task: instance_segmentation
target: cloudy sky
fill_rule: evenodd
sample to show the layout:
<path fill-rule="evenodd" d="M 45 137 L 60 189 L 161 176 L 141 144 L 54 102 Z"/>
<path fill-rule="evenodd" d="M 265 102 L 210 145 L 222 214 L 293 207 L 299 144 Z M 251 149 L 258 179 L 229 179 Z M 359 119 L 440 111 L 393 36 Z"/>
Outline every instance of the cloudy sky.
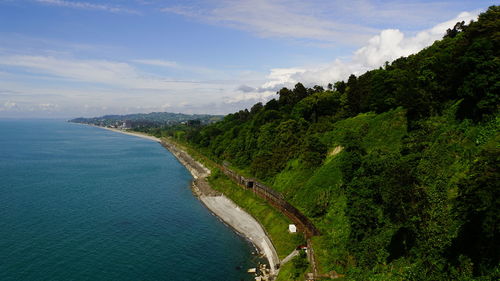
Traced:
<path fill-rule="evenodd" d="M 76 1 L 68 0 L 0 0 L 0 118 L 62 118 L 158 111 L 226 114 L 272 98 L 278 88 L 301 82 L 308 86 L 323 85 L 347 78 L 350 73 L 360 74 L 367 70 L 381 66 L 384 62 L 416 52 L 442 37 L 447 28 L 462 20 L 469 21 L 495 2 L 486 0 L 464 0 L 419 1 L 343 0 L 129 0 Z"/>

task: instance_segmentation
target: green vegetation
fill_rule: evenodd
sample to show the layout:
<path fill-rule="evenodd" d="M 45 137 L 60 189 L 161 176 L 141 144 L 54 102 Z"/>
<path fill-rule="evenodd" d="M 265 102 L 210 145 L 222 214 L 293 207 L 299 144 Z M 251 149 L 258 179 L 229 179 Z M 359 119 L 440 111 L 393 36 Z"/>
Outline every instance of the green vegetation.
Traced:
<path fill-rule="evenodd" d="M 323 234 L 312 239 L 321 273 L 335 271 L 352 280 L 498 280 L 500 276 L 500 234 L 499 137 L 500 117 L 498 113 L 500 101 L 500 7 L 492 6 L 471 24 L 459 23 L 442 39 L 417 54 L 398 59 L 382 68 L 370 71 L 358 77 L 351 75 L 347 82 L 337 82 L 326 90 L 319 86 L 308 88 L 299 83 L 292 89 L 283 88 L 278 92 L 279 98 L 226 116 L 222 121 L 203 127 L 180 126 L 164 128 L 156 132 L 185 142 L 212 160 L 221 163 L 227 160 L 234 169 L 257 178 L 284 194 L 287 200 L 309 217 Z M 284 233 L 286 219 L 267 212 L 269 207 L 249 192 L 237 187 L 217 172 L 211 179 L 211 183 L 260 220 L 268 231 L 282 256 L 295 246 Z M 306 268 L 296 262 L 292 269 L 288 264 L 283 270 L 286 278 L 300 276 Z"/>
<path fill-rule="evenodd" d="M 282 281 L 301 280 L 305 280 L 305 273 L 310 271 L 309 264 L 307 260 L 307 254 L 302 250 L 299 255 L 295 257 L 290 261 L 281 267 L 279 274 L 276 281 Z"/>
<path fill-rule="evenodd" d="M 283 265 L 280 269 L 280 271 L 278 277 L 277 276 L 276 281 L 280 281 L 299 280 L 304 280 L 304 278 L 300 279 L 292 277 L 296 275 L 296 270 L 293 263 L 291 262 L 286 263 L 288 264 Z"/>

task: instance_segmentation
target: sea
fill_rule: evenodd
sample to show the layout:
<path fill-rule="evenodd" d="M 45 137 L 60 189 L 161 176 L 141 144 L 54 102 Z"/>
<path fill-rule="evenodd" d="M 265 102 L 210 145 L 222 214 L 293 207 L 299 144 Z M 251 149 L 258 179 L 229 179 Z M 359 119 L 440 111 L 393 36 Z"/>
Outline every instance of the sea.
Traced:
<path fill-rule="evenodd" d="M 246 271 L 263 261 L 256 256 L 254 247 L 213 215 L 194 196 L 190 189 L 191 176 L 173 155 L 156 142 L 81 124 L 68 123 L 63 120 L 0 120 L 0 280 L 218 280 L 254 280 Z"/>

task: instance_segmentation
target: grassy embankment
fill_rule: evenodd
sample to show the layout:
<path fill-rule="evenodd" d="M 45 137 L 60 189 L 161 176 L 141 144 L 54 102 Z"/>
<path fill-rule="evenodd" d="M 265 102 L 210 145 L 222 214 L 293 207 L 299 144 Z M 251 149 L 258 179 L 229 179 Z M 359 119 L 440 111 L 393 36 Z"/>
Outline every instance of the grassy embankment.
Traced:
<path fill-rule="evenodd" d="M 272 187 L 286 195 L 287 200 L 308 216 L 323 234 L 312 239 L 320 273 L 326 273 L 331 270 L 346 274 L 350 278 L 357 279 L 372 278 L 376 280 L 401 280 L 414 273 L 409 259 L 402 259 L 389 265 L 383 264 L 389 255 L 387 246 L 400 225 L 384 222 L 378 235 L 370 244 L 366 244 L 381 260 L 379 265 L 370 270 L 363 270 L 357 266 L 358 262 L 350 250 L 352 219 L 348 213 L 350 205 L 343 177 L 343 165 L 350 154 L 343 148 L 348 144 L 345 136 L 354 134 L 365 154 L 364 158 L 375 157 L 379 155 L 401 155 L 401 151 L 405 146 L 405 138 L 409 137 L 406 119 L 406 111 L 400 108 L 382 114 L 366 113 L 334 123 L 332 130 L 322 135 L 322 142 L 328 144 L 328 155 L 320 166 L 314 169 L 303 167 L 298 159 L 291 160 L 283 171 L 275 176 Z M 471 156 L 479 149 L 470 142 L 475 139 L 477 144 L 481 138 L 493 140 L 495 120 L 479 126 L 463 122 L 457 122 L 446 115 L 431 119 L 427 122 L 435 127 L 436 135 L 425 152 L 418 169 L 423 169 L 428 166 L 433 168 L 422 172 L 422 177 L 431 175 L 442 179 L 448 185 L 443 191 L 446 195 L 445 210 L 451 210 L 451 205 L 457 196 L 457 185 L 463 177 L 471 164 Z M 427 193 L 432 194 L 432 182 L 430 182 Z"/>
<path fill-rule="evenodd" d="M 321 165 L 315 169 L 308 169 L 302 166 L 298 159 L 290 161 L 286 169 L 274 177 L 273 188 L 283 193 L 290 202 L 308 216 L 321 231 L 323 235 L 311 238 L 315 250 L 319 271 L 324 273 L 333 268 L 340 272 L 344 272 L 346 266 L 334 262 L 344 259 L 348 252 L 347 248 L 350 231 L 350 223 L 346 213 L 347 199 L 345 191 L 342 187 L 343 182 L 341 169 L 342 157 L 344 157 L 343 138 L 348 133 L 363 134 L 361 146 L 368 152 L 376 150 L 391 151 L 400 151 L 402 139 L 406 132 L 406 123 L 405 110 L 398 109 L 382 114 L 366 113 L 336 123 L 333 129 L 322 136 L 322 141 L 328 144 L 328 155 Z"/>

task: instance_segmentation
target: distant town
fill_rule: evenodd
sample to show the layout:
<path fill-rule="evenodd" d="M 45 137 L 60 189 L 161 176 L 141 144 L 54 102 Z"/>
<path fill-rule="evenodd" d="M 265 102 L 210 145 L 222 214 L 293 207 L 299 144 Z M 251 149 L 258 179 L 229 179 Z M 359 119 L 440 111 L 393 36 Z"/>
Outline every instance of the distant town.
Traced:
<path fill-rule="evenodd" d="M 114 115 L 107 115 L 99 117 L 85 118 L 81 117 L 70 120 L 68 122 L 87 124 L 104 127 L 123 129 L 136 129 L 146 127 L 159 127 L 176 125 L 180 124 L 192 126 L 197 126 L 210 124 L 220 120 L 224 117 L 220 115 L 194 114 L 194 115 L 178 113 L 162 112 L 152 112 L 154 113 L 142 114 Z"/>

